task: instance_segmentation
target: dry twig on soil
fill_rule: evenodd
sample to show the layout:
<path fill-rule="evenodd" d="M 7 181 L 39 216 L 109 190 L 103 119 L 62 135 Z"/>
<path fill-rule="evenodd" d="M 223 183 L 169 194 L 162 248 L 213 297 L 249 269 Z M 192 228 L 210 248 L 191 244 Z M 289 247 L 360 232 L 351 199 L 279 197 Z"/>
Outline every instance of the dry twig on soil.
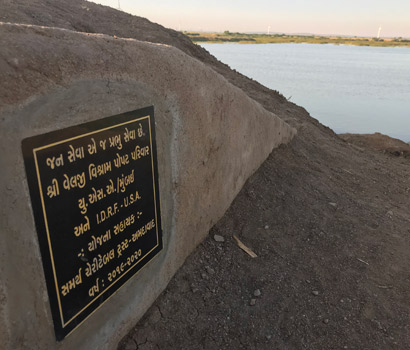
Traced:
<path fill-rule="evenodd" d="M 257 256 L 253 251 L 241 242 L 237 236 L 233 235 L 233 237 L 236 241 L 238 246 L 250 256 L 253 258 L 256 258 Z"/>

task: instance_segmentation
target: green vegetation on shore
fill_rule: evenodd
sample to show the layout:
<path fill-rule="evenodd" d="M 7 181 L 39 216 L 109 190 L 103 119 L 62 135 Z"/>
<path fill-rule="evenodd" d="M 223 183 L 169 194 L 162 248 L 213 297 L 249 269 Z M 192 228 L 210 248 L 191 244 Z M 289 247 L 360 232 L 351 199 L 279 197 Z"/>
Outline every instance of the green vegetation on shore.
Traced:
<path fill-rule="evenodd" d="M 226 31 L 223 33 L 210 33 L 188 32 L 183 32 L 194 42 L 220 43 L 235 42 L 233 43 L 249 44 L 283 43 L 301 43 L 326 44 L 366 46 L 391 47 L 399 46 L 406 47 L 410 47 L 410 39 L 404 38 L 376 38 L 354 37 L 330 36 L 308 35 L 265 34 L 258 34 L 236 33 Z"/>

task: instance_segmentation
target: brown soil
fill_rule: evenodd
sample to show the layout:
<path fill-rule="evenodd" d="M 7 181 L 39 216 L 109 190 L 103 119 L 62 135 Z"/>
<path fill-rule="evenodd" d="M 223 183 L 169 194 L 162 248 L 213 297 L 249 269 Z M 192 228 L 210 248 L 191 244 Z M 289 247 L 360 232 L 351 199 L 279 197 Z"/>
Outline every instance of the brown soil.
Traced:
<path fill-rule="evenodd" d="M 0 20 L 54 26 L 166 43 L 177 47 L 215 69 L 257 101 L 296 128 L 299 133 L 290 145 L 276 149 L 262 166 L 248 181 L 224 217 L 211 231 L 209 236 L 188 259 L 161 296 L 119 346 L 121 350 L 144 349 L 410 349 L 410 211 L 410 164 L 408 159 L 369 150 L 367 142 L 358 147 L 356 138 L 347 138 L 347 143 L 308 115 L 305 110 L 288 101 L 282 96 L 231 70 L 180 34 L 151 23 L 144 19 L 79 0 L 65 0 L 7 1 L 0 2 Z M 236 245 L 234 234 L 259 256 L 253 259 Z M 219 243 L 213 239 L 215 234 L 223 236 L 226 242 Z M 260 290 L 260 296 L 253 296 L 256 290 Z"/>
<path fill-rule="evenodd" d="M 379 133 L 372 134 L 339 134 L 339 137 L 346 141 L 359 147 L 372 150 L 377 151 L 384 153 L 388 153 L 395 156 L 402 156 L 406 158 L 410 158 L 410 145 L 398 139 L 392 138 L 386 135 Z"/>

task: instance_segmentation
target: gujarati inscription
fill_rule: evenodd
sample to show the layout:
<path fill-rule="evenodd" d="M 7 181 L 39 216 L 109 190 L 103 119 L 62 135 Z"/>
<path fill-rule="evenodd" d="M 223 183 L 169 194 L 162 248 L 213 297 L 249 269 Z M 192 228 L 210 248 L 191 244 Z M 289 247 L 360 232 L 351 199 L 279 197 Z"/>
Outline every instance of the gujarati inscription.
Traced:
<path fill-rule="evenodd" d="M 153 107 L 143 109 L 76 126 L 23 140 L 23 152 L 30 192 L 57 340 L 61 340 L 103 303 L 162 249 L 162 239 Z"/>

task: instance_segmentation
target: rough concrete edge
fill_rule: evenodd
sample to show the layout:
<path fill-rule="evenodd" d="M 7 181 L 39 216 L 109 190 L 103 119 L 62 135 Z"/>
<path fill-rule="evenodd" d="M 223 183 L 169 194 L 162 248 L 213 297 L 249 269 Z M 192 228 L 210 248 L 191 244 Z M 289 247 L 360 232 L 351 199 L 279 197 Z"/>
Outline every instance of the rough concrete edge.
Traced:
<path fill-rule="evenodd" d="M 194 60 L 208 69 L 210 69 L 214 72 L 228 84 L 233 88 L 240 91 L 244 93 L 242 89 L 237 86 L 233 84 L 226 78 L 221 74 L 208 65 L 194 57 L 188 55 L 180 49 L 174 46 L 158 43 L 154 43 L 147 41 L 138 40 L 133 38 L 128 38 L 112 36 L 106 34 L 98 33 L 89 33 L 76 31 L 58 27 L 51 27 L 27 24 L 14 23 L 8 22 L 0 22 L 0 30 L 2 26 L 13 28 L 27 28 L 35 30 L 37 29 L 41 29 L 45 31 L 57 31 L 75 34 L 86 37 L 94 37 L 103 38 L 111 40 L 118 40 L 128 42 L 136 42 L 148 45 L 154 46 L 167 47 L 173 50 L 178 51 Z M 29 98 L 23 99 L 16 103 L 24 105 L 30 102 L 35 98 L 44 94 L 48 87 L 47 84 L 43 87 L 43 90 L 39 92 L 39 94 Z M 292 127 L 273 112 L 267 111 L 272 114 L 279 119 L 290 128 L 294 130 L 293 135 L 291 135 L 289 139 L 286 143 L 290 142 L 297 133 L 296 129 Z M 8 105 L 2 106 L 0 104 L 0 112 L 7 112 Z M 260 103 L 249 96 L 245 93 L 250 99 L 259 105 L 266 110 Z M 3 107 L 5 110 L 3 111 Z"/>

